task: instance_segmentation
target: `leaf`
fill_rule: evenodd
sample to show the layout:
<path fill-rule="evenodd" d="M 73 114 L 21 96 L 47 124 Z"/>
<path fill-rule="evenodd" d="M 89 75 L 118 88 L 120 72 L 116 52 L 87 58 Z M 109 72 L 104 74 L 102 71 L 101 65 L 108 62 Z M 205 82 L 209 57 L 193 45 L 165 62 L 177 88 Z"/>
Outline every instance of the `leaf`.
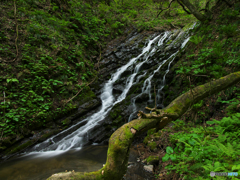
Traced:
<path fill-rule="evenodd" d="M 196 141 L 192 139 L 191 139 L 189 141 L 188 139 L 188 143 L 191 145 L 194 145 Z"/>
<path fill-rule="evenodd" d="M 172 161 L 176 161 L 177 160 L 176 155 L 177 154 L 172 154 L 171 153 L 170 158 Z"/>
<path fill-rule="evenodd" d="M 240 170 L 240 164 L 238 165 L 233 165 L 232 167 L 232 171 L 236 170 Z"/>
<path fill-rule="evenodd" d="M 215 122 L 211 121 L 206 121 L 207 124 L 215 124 Z"/>
<path fill-rule="evenodd" d="M 173 153 L 173 151 L 172 147 L 168 146 L 166 149 L 166 152 L 169 154 Z"/>
<path fill-rule="evenodd" d="M 169 154 L 165 154 L 165 155 L 166 156 L 162 157 L 162 161 L 164 162 L 169 160 L 170 157 Z"/>

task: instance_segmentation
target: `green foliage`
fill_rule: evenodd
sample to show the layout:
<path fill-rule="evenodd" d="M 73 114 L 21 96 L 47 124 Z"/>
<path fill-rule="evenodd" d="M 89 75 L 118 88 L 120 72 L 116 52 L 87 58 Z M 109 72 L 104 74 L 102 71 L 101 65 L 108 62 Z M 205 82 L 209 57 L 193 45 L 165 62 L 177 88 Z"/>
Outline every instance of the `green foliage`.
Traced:
<path fill-rule="evenodd" d="M 166 149 L 166 153 L 164 157 L 162 157 L 162 161 L 164 162 L 169 160 L 170 158 L 172 161 L 176 161 L 176 154 L 173 154 L 174 150 L 177 151 L 177 148 L 176 148 L 173 150 L 169 145 Z"/>
<path fill-rule="evenodd" d="M 202 107 L 204 102 L 202 99 L 200 102 L 193 105 L 194 110 L 195 109 L 198 109 Z"/>
<path fill-rule="evenodd" d="M 154 128 L 149 130 L 148 129 L 147 135 L 151 135 L 155 133 L 156 132 L 156 128 Z"/>
<path fill-rule="evenodd" d="M 238 27 L 237 24 L 221 25 L 215 29 L 219 32 L 219 36 L 213 36 L 213 31 L 214 27 L 211 25 L 204 24 L 196 28 L 194 36 L 191 37 L 190 41 L 197 45 L 201 42 L 201 46 L 198 46 L 198 53 L 193 54 L 189 52 L 187 55 L 187 61 L 183 62 L 176 72 L 178 74 L 182 74 L 186 76 L 192 75 L 195 76 L 205 76 L 209 78 L 219 78 L 227 74 L 224 68 L 227 65 L 232 65 L 239 66 L 240 61 L 239 60 L 239 41 L 230 38 L 226 39 L 218 38 L 218 37 L 230 37 L 232 33 L 233 37 L 239 32 L 237 31 Z M 214 39 L 207 41 L 209 42 L 204 41 L 205 37 L 209 39 Z M 231 49 L 231 51 L 228 50 Z M 228 48 L 225 47 L 230 47 Z"/>
<path fill-rule="evenodd" d="M 171 143 L 175 145 L 174 152 L 171 147 L 168 147 L 167 152 L 168 155 L 165 155 L 163 159 L 165 161 L 169 160 L 169 156 L 175 152 L 176 160 L 173 165 L 169 165 L 165 168 L 169 171 L 173 171 L 182 174 L 186 174 L 185 179 L 193 179 L 196 175 L 204 179 L 210 179 L 210 171 L 219 172 L 236 172 L 240 173 L 239 160 L 240 156 L 239 133 L 240 121 L 239 123 L 240 113 L 236 113 L 230 117 L 225 117 L 220 121 L 215 120 L 206 122 L 211 125 L 216 124 L 215 126 L 208 127 L 204 130 L 198 127 L 196 128 L 192 128 L 190 133 L 186 131 L 180 132 L 170 135 L 170 139 Z M 179 151 L 175 151 L 176 148 Z"/>
<path fill-rule="evenodd" d="M 202 37 L 198 36 L 191 36 L 191 37 L 189 41 L 192 42 L 197 45 L 201 42 L 203 41 L 201 40 L 203 40 L 205 36 L 203 35 Z"/>
<path fill-rule="evenodd" d="M 76 107 L 76 102 L 63 107 L 61 101 L 66 100 L 70 98 L 77 93 L 79 89 L 84 87 L 96 74 L 94 67 L 94 62 L 90 61 L 90 57 L 99 54 L 94 50 L 102 43 L 98 39 L 103 39 L 108 36 L 110 31 L 106 24 L 105 19 L 99 19 L 97 15 L 92 11 L 92 7 L 88 3 L 83 4 L 76 1 L 69 1 L 70 5 L 70 10 L 63 13 L 60 7 L 55 4 L 51 4 L 45 9 L 39 9 L 38 6 L 45 6 L 44 2 L 36 1 L 28 1 L 22 0 L 17 2 L 17 15 L 22 18 L 19 25 L 22 30 L 19 34 L 19 40 L 22 44 L 21 53 L 16 65 L 12 64 L 7 65 L 1 64 L 0 68 L 0 72 L 1 89 L 5 91 L 6 97 L 6 102 L 1 102 L 0 106 L 1 122 L 0 130 L 2 137 L 21 133 L 21 128 L 26 127 L 31 128 L 37 125 L 44 126 L 49 119 L 53 119 L 68 112 Z M 15 58 L 15 46 L 8 44 L 7 37 L 15 37 L 15 29 L 13 22 L 8 30 L 0 31 L 0 57 L 10 61 Z M 10 8 L 14 7 L 13 2 L 9 4 Z M 10 14 L 2 19 L 12 16 Z M 118 23 L 118 28 L 122 26 Z"/>
<path fill-rule="evenodd" d="M 231 25 L 233 24 L 228 24 L 230 25 L 223 25 L 221 29 L 222 32 L 226 34 L 226 36 L 231 37 L 235 36 L 237 34 L 237 30 L 238 28 L 237 24 Z"/>

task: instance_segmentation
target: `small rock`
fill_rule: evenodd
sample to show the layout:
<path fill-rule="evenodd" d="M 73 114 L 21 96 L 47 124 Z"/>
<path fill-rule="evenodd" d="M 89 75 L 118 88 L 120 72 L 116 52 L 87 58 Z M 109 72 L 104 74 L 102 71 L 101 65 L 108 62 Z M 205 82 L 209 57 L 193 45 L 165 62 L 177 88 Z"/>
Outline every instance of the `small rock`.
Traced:
<path fill-rule="evenodd" d="M 153 165 L 146 165 L 145 164 L 144 169 L 149 172 L 153 172 Z"/>

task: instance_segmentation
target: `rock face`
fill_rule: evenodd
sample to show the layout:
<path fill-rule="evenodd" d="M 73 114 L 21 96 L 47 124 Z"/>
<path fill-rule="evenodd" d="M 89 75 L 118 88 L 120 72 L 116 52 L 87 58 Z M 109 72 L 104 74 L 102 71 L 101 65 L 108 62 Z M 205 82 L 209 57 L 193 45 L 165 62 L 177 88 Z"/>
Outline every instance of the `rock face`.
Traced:
<path fill-rule="evenodd" d="M 114 131 L 125 123 L 133 119 L 137 119 L 137 111 L 141 110 L 145 112 L 145 106 L 154 107 L 155 102 L 154 85 L 156 89 L 157 108 L 163 108 L 165 103 L 163 103 L 164 99 L 164 94 L 163 90 L 165 83 L 173 78 L 173 73 L 167 74 L 170 69 L 179 59 L 180 53 L 176 55 L 175 59 L 172 61 L 174 57 L 170 57 L 181 48 L 183 42 L 188 35 L 184 31 L 178 30 L 170 31 L 166 33 L 162 32 L 144 32 L 138 33 L 136 29 L 129 33 L 127 37 L 114 40 L 108 47 L 103 55 L 103 58 L 100 63 L 100 76 L 97 83 L 95 83 L 92 87 L 96 89 L 92 90 L 99 96 L 101 92 L 100 88 L 102 88 L 104 84 L 118 68 L 130 61 L 130 59 L 138 56 L 142 52 L 143 47 L 147 45 L 149 41 L 159 35 L 159 37 L 152 45 L 155 49 L 155 50 L 142 65 L 137 73 L 135 82 L 129 90 L 125 99 L 114 106 L 107 117 L 104 120 L 101 125 L 95 126 L 90 133 L 90 141 L 96 143 L 106 142 L 107 144 L 109 138 Z M 137 64 L 131 65 L 127 69 L 115 83 L 113 86 L 113 93 L 116 98 L 122 93 L 126 85 L 129 76 L 133 73 Z M 146 53 L 143 57 L 138 59 L 138 62 L 143 62 L 148 54 Z M 161 68 L 158 67 L 162 62 Z M 153 77 L 149 79 L 150 75 Z M 165 59 L 166 63 L 163 63 Z"/>
<path fill-rule="evenodd" d="M 76 112 L 70 116 L 67 116 L 47 124 L 47 130 L 41 131 L 35 131 L 32 137 L 22 140 L 17 144 L 35 144 L 43 141 L 54 134 L 74 124 L 74 126 L 58 135 L 55 135 L 52 140 L 55 142 L 66 136 L 85 124 L 84 119 L 94 113 L 101 104 L 100 96 L 104 85 L 111 77 L 112 74 L 116 72 L 117 69 L 126 64 L 133 58 L 137 57 L 148 44 L 151 39 L 158 38 L 151 44 L 151 51 L 146 51 L 144 55 L 137 60 L 137 62 L 128 67 L 126 71 L 122 73 L 121 77 L 113 84 L 113 94 L 116 99 L 126 88 L 126 82 L 129 81 L 128 77 L 134 73 L 138 64 L 142 63 L 138 70 L 133 83 L 124 100 L 114 105 L 105 119 L 91 130 L 88 134 L 89 143 L 107 143 L 112 133 L 118 128 L 129 121 L 137 118 L 137 111 L 141 110 L 145 112 L 145 106 L 154 107 L 155 103 L 155 97 L 154 88 L 155 86 L 157 97 L 157 107 L 162 109 L 167 102 L 164 102 L 164 96 L 163 87 L 166 91 L 165 83 L 172 79 L 173 74 L 172 72 L 168 73 L 169 69 L 178 61 L 180 54 L 176 53 L 180 48 L 188 35 L 181 30 L 177 30 L 166 32 L 151 32 L 147 31 L 139 32 L 135 29 L 131 29 L 126 31 L 127 36 L 116 39 L 109 43 L 102 55 L 102 58 L 98 65 L 99 65 L 99 76 L 95 83 L 91 84 L 88 94 L 85 95 L 86 99 L 79 102 L 79 106 Z M 37 150 L 47 147 L 51 141 L 42 145 Z M 173 56 L 174 53 L 177 57 Z"/>

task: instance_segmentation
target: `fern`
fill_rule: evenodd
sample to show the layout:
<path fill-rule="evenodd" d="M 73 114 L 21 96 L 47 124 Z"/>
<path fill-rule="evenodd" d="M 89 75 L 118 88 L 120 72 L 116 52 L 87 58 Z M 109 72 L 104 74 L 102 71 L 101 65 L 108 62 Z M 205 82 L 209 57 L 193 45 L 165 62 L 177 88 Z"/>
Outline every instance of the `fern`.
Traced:
<path fill-rule="evenodd" d="M 189 41 L 192 42 L 197 45 L 202 41 L 205 36 L 204 34 L 202 37 L 198 36 L 192 36 Z"/>

